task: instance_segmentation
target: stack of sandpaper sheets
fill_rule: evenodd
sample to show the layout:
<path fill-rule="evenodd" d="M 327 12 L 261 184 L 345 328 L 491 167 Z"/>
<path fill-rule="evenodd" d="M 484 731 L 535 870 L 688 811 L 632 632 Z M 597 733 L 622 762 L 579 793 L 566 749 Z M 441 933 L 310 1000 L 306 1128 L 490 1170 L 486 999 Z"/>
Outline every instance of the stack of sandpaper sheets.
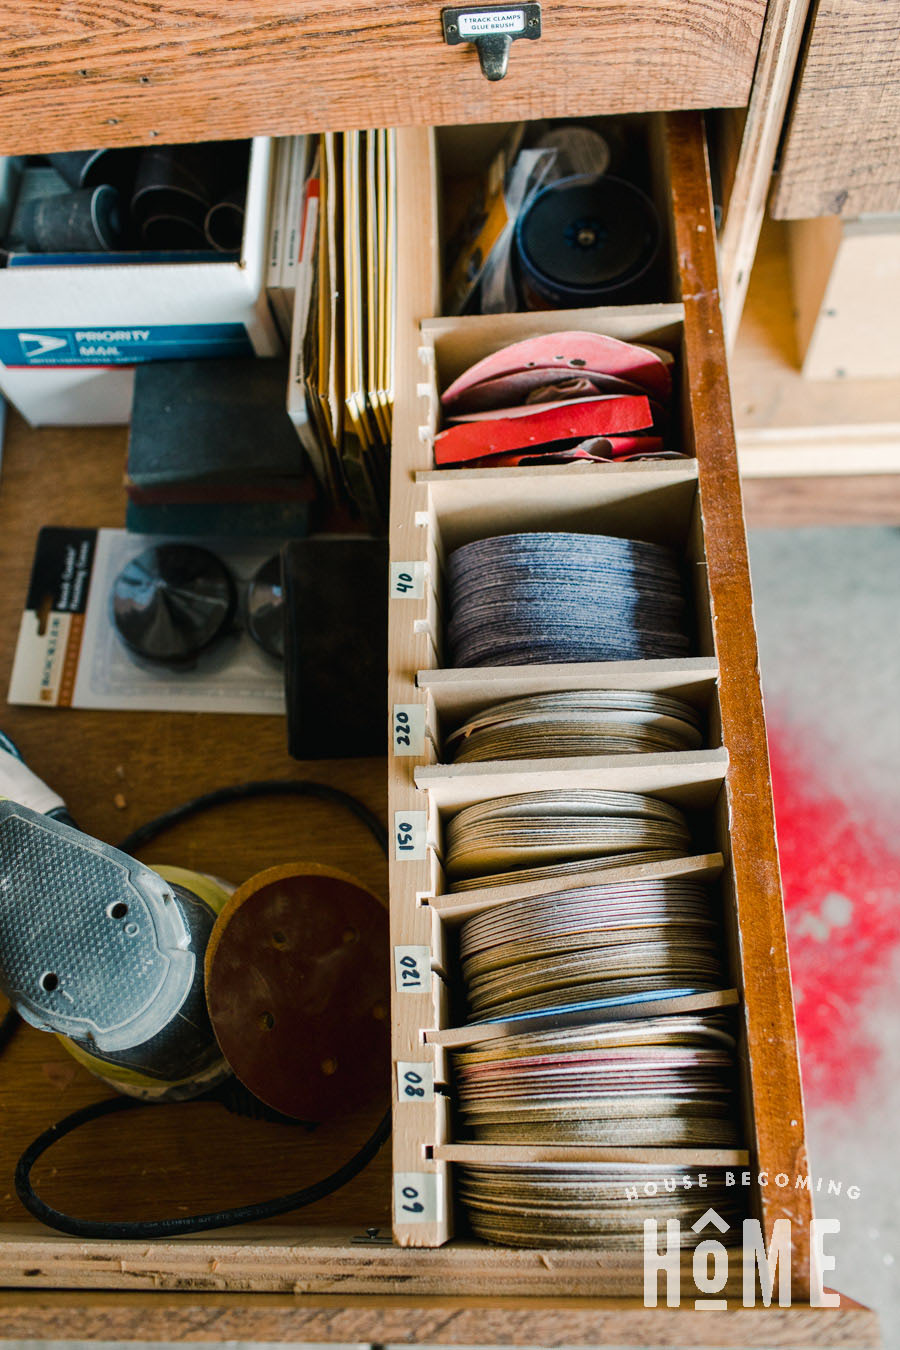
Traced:
<path fill-rule="evenodd" d="M 472 1025 L 473 1041 L 451 1055 L 458 1128 L 471 1140 L 505 1147 L 503 1162 L 470 1164 L 457 1168 L 457 1190 L 476 1235 L 519 1245 L 579 1245 L 617 1248 L 640 1244 L 645 1217 L 696 1219 L 709 1205 L 721 1202 L 723 1217 L 734 1211 L 734 1193 L 725 1195 L 721 1179 L 711 1170 L 698 1197 L 698 1176 L 682 1165 L 662 1168 L 652 1162 L 654 1149 L 735 1149 L 742 1141 L 736 1106 L 735 1044 L 731 1014 L 717 1009 L 648 1015 L 658 990 L 674 997 L 722 987 L 717 909 L 706 885 L 679 879 L 610 882 L 502 904 L 473 916 L 461 926 L 459 952 Z M 524 1150 L 563 1146 L 636 1149 L 645 1157 L 636 1163 L 542 1161 Z M 493 1035 L 477 1039 L 480 1024 Z"/>
<path fill-rule="evenodd" d="M 684 590 L 678 561 L 672 551 L 658 544 L 597 534 L 535 532 L 497 536 L 464 544 L 450 555 L 447 574 L 450 615 L 448 634 L 453 665 L 459 667 L 678 658 L 688 653 Z"/>
<path fill-rule="evenodd" d="M 493 907 L 465 922 L 460 933 L 460 953 L 471 1018 L 499 1020 L 521 1014 L 645 994 L 655 990 L 700 992 L 722 987 L 722 974 L 718 926 L 704 886 L 679 879 L 656 879 L 593 885 Z"/>
<path fill-rule="evenodd" d="M 487 1142 L 515 1144 L 591 1144 L 606 1147 L 734 1147 L 738 1137 L 732 1102 L 734 1042 L 721 1015 L 698 1014 L 621 1023 L 600 1023 L 575 1029 L 539 1031 L 477 1045 L 453 1056 L 455 1088 L 461 1121 L 476 1140 Z"/>
<path fill-rule="evenodd" d="M 336 507 L 351 505 L 374 534 L 384 533 L 388 512 L 389 454 L 392 430 L 397 275 L 396 134 L 390 129 L 323 134 L 312 158 L 311 178 L 306 191 L 291 336 L 288 409 L 327 501 Z"/>
<path fill-rule="evenodd" d="M 563 691 L 522 697 L 501 702 L 477 713 L 446 737 L 443 750 L 448 760 L 458 763 L 635 753 L 652 753 L 699 749 L 703 742 L 700 713 L 685 701 L 660 692 L 633 690 Z"/>
<path fill-rule="evenodd" d="M 661 1247 L 665 1245 L 666 1220 L 680 1220 L 682 1242 L 689 1248 L 709 1234 L 695 1234 L 690 1227 L 711 1207 L 729 1226 L 729 1233 L 715 1235 L 726 1244 L 740 1241 L 742 1215 L 737 1187 L 728 1187 L 723 1171 L 651 1164 L 593 1163 L 556 1163 L 536 1165 L 468 1164 L 458 1168 L 457 1191 L 476 1235 L 489 1241 L 515 1246 L 585 1247 L 612 1250 L 644 1248 L 644 1219 L 657 1218 Z M 703 1189 L 698 1185 L 700 1171 L 706 1174 Z"/>
<path fill-rule="evenodd" d="M 454 891 L 518 882 L 535 881 L 634 862 L 650 862 L 686 856 L 690 851 L 692 837 L 682 811 L 664 800 L 644 794 L 584 789 L 569 791 L 548 790 L 531 792 L 485 801 L 463 809 L 446 823 L 444 867 Z"/>
<path fill-rule="evenodd" d="M 448 426 L 435 438 L 435 462 L 438 467 L 505 467 L 590 461 L 600 462 L 683 457 L 669 420 L 672 356 L 667 352 L 584 331 L 565 331 L 531 338 L 493 353 L 466 370 L 442 394 L 442 407 Z"/>

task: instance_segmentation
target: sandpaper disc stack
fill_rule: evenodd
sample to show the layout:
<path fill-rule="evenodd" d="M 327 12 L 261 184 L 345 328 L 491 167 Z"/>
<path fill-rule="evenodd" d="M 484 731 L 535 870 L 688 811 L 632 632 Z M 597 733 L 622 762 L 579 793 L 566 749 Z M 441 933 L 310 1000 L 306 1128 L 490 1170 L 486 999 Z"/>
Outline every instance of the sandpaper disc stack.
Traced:
<path fill-rule="evenodd" d="M 741 1218 L 739 1187 L 727 1187 L 724 1172 L 705 1168 L 706 1186 L 698 1188 L 698 1169 L 652 1164 L 595 1163 L 523 1165 L 468 1164 L 458 1168 L 457 1189 L 476 1236 L 509 1246 L 588 1247 L 600 1250 L 641 1249 L 644 1243 L 644 1220 L 655 1217 L 664 1236 L 666 1219 L 680 1219 L 682 1241 L 688 1248 L 709 1235 L 692 1233 L 691 1226 L 711 1206 L 729 1226 L 729 1233 L 715 1235 L 726 1245 L 740 1242 Z"/>
<path fill-rule="evenodd" d="M 445 756 L 456 763 L 635 753 L 656 753 L 700 748 L 703 742 L 700 717 L 696 709 L 684 701 L 660 692 L 633 690 L 560 691 L 522 697 L 495 704 L 471 717 L 445 739 Z"/>
<path fill-rule="evenodd" d="M 461 1120 L 475 1138 L 484 1142 L 516 1144 L 591 1144 L 610 1147 L 734 1147 L 738 1136 L 732 1111 L 733 1043 L 720 1016 L 695 1014 L 525 1034 L 483 1044 L 453 1055 L 454 1075 Z"/>
<path fill-rule="evenodd" d="M 482 887 L 576 875 L 581 872 L 633 862 L 659 861 L 688 855 L 691 848 L 691 835 L 683 812 L 668 802 L 646 794 L 586 789 L 565 791 L 553 790 L 529 792 L 480 802 L 463 809 L 446 823 L 444 865 L 452 890 L 459 891 Z"/>
<path fill-rule="evenodd" d="M 699 992 L 722 987 L 719 928 L 704 887 L 694 882 L 672 879 L 620 882 L 579 888 L 493 907 L 465 921 L 460 930 L 460 954 L 471 1018 L 498 1020 L 521 1014 L 647 994 L 654 991 Z"/>
<path fill-rule="evenodd" d="M 447 576 L 450 617 L 448 634 L 453 666 L 460 667 L 677 658 L 689 652 L 682 578 L 676 556 L 662 545 L 610 536 L 561 532 L 501 535 L 464 544 L 450 555 Z"/>

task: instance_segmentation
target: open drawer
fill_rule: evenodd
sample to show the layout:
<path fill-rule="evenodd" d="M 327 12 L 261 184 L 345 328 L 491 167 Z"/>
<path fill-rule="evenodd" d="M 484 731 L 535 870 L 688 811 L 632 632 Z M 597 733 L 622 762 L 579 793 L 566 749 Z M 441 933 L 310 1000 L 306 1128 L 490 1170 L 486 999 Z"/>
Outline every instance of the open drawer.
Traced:
<path fill-rule="evenodd" d="M 522 689 L 499 669 L 485 682 L 441 665 L 439 574 L 443 548 L 493 529 L 503 513 L 558 524 L 630 513 L 677 546 L 691 567 L 695 615 L 692 655 L 680 662 L 587 673 L 593 684 L 677 693 L 703 712 L 707 738 L 696 754 L 636 756 L 632 763 L 577 765 L 590 783 L 651 792 L 681 805 L 699 822 L 692 870 L 718 888 L 730 980 L 738 993 L 742 1146 L 719 1160 L 753 1172 L 806 1174 L 803 1115 L 746 556 L 720 315 L 704 141 L 699 117 L 678 114 L 657 123 L 660 164 L 669 186 L 673 294 L 662 307 L 606 314 L 607 326 L 672 345 L 683 377 L 680 415 L 689 459 L 619 468 L 435 474 L 431 460 L 435 383 L 455 341 L 478 341 L 479 320 L 423 322 L 438 312 L 434 140 L 424 129 L 399 133 L 401 262 L 391 539 L 392 560 L 423 564 L 423 595 L 390 602 L 390 703 L 423 706 L 428 751 L 388 760 L 388 816 L 421 811 L 432 846 L 420 862 L 390 862 L 391 942 L 428 948 L 436 974 L 428 998 L 394 998 L 394 1061 L 432 1060 L 439 1082 L 454 1028 L 439 971 L 450 961 L 461 900 L 445 891 L 440 866 L 441 833 L 449 813 L 498 788 L 478 773 L 447 773 L 439 749 L 447 728 L 488 701 Z M 8 1337 L 131 1339 L 555 1345 L 877 1345 L 872 1314 L 845 1301 L 839 1310 L 808 1306 L 808 1192 L 753 1184 L 747 1202 L 769 1233 L 779 1217 L 793 1220 L 793 1307 L 745 1310 L 730 1285 L 728 1311 L 697 1311 L 686 1270 L 681 1308 L 644 1308 L 639 1254 L 509 1248 L 454 1234 L 453 1175 L 464 1147 L 439 1122 L 433 1104 L 401 1104 L 393 1071 L 394 1143 L 354 1183 L 330 1198 L 275 1223 L 167 1242 L 91 1242 L 55 1235 L 28 1220 L 9 1193 L 2 1197 L 0 1324 Z M 362 1114 L 321 1137 L 222 1117 L 211 1108 L 187 1106 L 136 1112 L 128 1134 L 103 1127 L 60 1151 L 36 1178 L 47 1197 L 82 1213 L 122 1212 L 139 1197 L 146 1216 L 255 1199 L 325 1175 L 343 1162 L 375 1124 Z M 260 718 L 252 738 L 227 718 L 134 717 L 77 712 L 52 724 L 39 710 L 11 710 L 10 724 L 37 772 L 53 777 L 84 825 L 105 838 L 208 786 L 208 761 L 221 782 L 284 773 L 283 727 Z M 15 1082 L 1 1125 L 7 1177 L 18 1153 L 42 1128 L 104 1092 L 47 1039 L 27 1028 L 2 1063 Z M 148 853 L 150 862 L 177 854 L 186 865 L 240 878 L 295 849 L 296 809 L 276 802 L 250 820 L 209 818 Z M 22 552 L 10 612 L 24 589 L 29 531 L 77 503 L 100 524 L 116 524 L 112 443 L 100 439 L 79 464 L 63 464 L 48 494 L 32 489 L 29 510 L 8 508 L 9 546 Z M 326 810 L 309 807 L 324 856 L 383 889 L 383 869 L 374 847 L 334 828 Z M 448 1198 L 433 1223 L 390 1228 L 396 1173 L 430 1173 Z M 384 809 L 384 765 L 359 762 L 352 783 L 334 767 L 302 765 L 297 772 L 354 788 L 376 809 Z M 117 817 L 111 798 L 122 781 L 136 819 Z M 22 492 L 26 472 L 13 461 L 5 488 Z M 521 316 L 502 323 L 555 325 L 559 316 Z M 533 666 L 531 690 L 559 675 Z M 558 762 L 547 770 L 561 783 L 574 767 Z M 217 1194 L 206 1191 L 211 1167 L 221 1172 Z"/>

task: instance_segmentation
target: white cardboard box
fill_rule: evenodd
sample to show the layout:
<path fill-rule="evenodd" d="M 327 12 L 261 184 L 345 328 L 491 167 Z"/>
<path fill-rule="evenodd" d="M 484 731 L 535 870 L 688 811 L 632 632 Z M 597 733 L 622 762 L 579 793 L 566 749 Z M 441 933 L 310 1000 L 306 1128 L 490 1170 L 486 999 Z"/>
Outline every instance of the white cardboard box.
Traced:
<path fill-rule="evenodd" d="M 240 262 L 202 262 L 15 266 L 0 269 L 0 389 L 32 425 L 124 423 L 129 420 L 135 362 L 201 356 L 277 355 L 282 347 L 269 310 L 264 283 L 269 189 L 270 139 L 255 138 L 251 147 L 244 232 Z"/>

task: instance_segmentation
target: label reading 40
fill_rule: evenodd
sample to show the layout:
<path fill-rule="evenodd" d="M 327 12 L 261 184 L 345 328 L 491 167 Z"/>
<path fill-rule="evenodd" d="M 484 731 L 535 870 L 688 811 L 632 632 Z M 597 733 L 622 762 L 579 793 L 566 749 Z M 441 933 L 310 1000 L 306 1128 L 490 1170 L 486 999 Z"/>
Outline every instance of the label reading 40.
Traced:
<path fill-rule="evenodd" d="M 420 599 L 424 597 L 425 591 L 425 562 L 402 562 L 390 564 L 390 599 Z"/>
<path fill-rule="evenodd" d="M 407 992 L 418 993 L 431 991 L 431 982 L 430 948 L 423 945 L 404 945 L 394 947 L 395 988 L 399 992 Z"/>

